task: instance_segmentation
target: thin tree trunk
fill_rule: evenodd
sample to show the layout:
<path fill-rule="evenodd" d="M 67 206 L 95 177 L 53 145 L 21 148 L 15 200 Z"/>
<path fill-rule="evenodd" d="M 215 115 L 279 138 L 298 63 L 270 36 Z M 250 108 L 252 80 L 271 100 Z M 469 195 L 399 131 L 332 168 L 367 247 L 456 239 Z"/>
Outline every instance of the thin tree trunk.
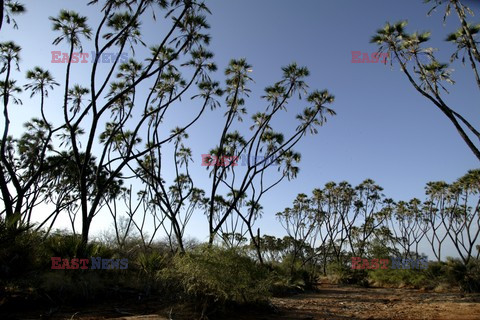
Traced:
<path fill-rule="evenodd" d="M 4 0 L 2 0 L 0 3 L 0 31 L 1 29 L 3 24 L 4 10 Z"/>

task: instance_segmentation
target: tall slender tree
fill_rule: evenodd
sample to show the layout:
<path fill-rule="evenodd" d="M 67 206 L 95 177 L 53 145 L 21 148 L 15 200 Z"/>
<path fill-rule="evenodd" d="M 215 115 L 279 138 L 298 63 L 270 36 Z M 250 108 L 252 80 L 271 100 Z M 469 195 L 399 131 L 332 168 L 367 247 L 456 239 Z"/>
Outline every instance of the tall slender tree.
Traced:
<path fill-rule="evenodd" d="M 476 128 L 474 123 L 463 116 L 446 102 L 442 96 L 442 90 L 448 93 L 444 83 L 454 84 L 448 64 L 438 62 L 433 53 L 433 49 L 422 47 L 430 38 L 430 32 L 408 34 L 405 29 L 407 22 L 403 21 L 393 24 L 388 23 L 381 29 L 377 30 L 377 34 L 371 38 L 371 42 L 379 45 L 379 52 L 388 52 L 392 59 L 398 62 L 400 67 L 413 87 L 422 95 L 436 106 L 449 120 L 454 126 L 458 133 L 476 157 L 480 160 L 480 149 L 479 145 L 480 137 L 480 130 Z M 457 41 L 461 42 L 460 46 L 468 44 L 468 52 L 471 52 L 475 57 L 476 48 L 474 51 L 475 40 L 471 43 L 470 39 L 474 34 L 470 32 L 470 28 L 461 28 L 465 34 L 468 32 L 468 36 L 462 40 L 458 40 L 458 37 L 462 37 L 462 33 L 449 37 L 447 40 L 452 40 L 452 37 Z M 425 55 L 430 58 L 430 63 L 424 63 L 419 60 L 420 55 Z M 477 73 L 474 62 L 473 69 L 476 75 Z M 458 0 L 452 0 L 452 3 L 458 3 Z"/>

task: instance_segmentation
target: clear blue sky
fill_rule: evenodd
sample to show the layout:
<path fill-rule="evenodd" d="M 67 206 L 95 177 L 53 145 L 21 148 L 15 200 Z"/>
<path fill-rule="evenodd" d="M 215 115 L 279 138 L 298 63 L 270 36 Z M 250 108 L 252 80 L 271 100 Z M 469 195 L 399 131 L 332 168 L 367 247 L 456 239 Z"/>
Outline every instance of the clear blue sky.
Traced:
<path fill-rule="evenodd" d="M 479 167 L 478 161 L 464 143 L 448 120 L 430 103 L 417 93 L 396 66 L 392 68 L 379 64 L 351 64 L 351 51 L 376 52 L 376 46 L 369 43 L 370 37 L 387 21 L 408 20 L 407 31 L 433 31 L 430 46 L 439 48 L 439 57 L 446 62 L 455 48 L 442 39 L 458 27 L 458 18 L 453 15 L 442 25 L 443 10 L 438 11 L 430 17 L 426 15 L 430 7 L 419 0 L 392 1 L 388 0 L 354 0 L 316 1 L 259 0 L 225 1 L 206 1 L 213 14 L 208 19 L 211 26 L 212 49 L 219 70 L 213 77 L 223 82 L 223 71 L 230 59 L 245 57 L 253 67 L 252 99 L 247 100 L 246 107 L 252 110 L 265 104 L 259 99 L 264 87 L 280 80 L 282 66 L 294 61 L 309 68 L 311 75 L 308 80 L 311 89 L 327 89 L 337 97 L 333 106 L 338 115 L 330 119 L 317 136 L 308 136 L 295 148 L 302 153 L 301 171 L 297 179 L 280 185 L 263 201 L 264 217 L 258 225 L 264 233 L 282 235 L 280 227 L 274 220 L 274 214 L 289 205 L 299 192 L 310 194 L 312 189 L 323 186 L 326 182 L 346 180 L 355 185 L 370 177 L 383 187 L 386 195 L 397 200 L 407 200 L 413 197 L 423 198 L 425 185 L 427 181 L 443 180 L 450 182 L 463 175 L 467 170 Z M 55 16 L 61 8 L 75 9 L 88 16 L 91 21 L 97 21 L 98 10 L 78 0 L 50 0 L 46 1 L 25 1 L 28 13 L 16 19 L 20 27 L 17 31 L 6 25 L 0 33 L 0 41 L 14 40 L 24 48 L 22 72 L 36 65 L 49 69 L 57 75 L 57 81 L 63 83 L 64 79 L 59 77 L 66 65 L 50 64 L 52 50 L 66 51 L 66 46 L 54 47 L 51 43 L 54 37 L 48 16 Z M 479 91 L 468 68 L 457 62 L 453 64 L 455 85 L 449 88 L 451 93 L 445 99 L 459 112 L 478 120 L 473 122 L 478 126 Z M 190 143 L 194 153 L 197 182 L 206 189 L 210 187 L 200 156 L 214 146 L 220 129 L 212 125 L 221 119 L 222 110 L 207 114 L 190 132 Z M 192 222 L 188 233 L 203 240 L 206 235 L 205 218 L 200 213 Z M 24 96 L 21 114 L 14 114 L 16 127 L 32 115 L 28 96 Z M 156 32 L 145 23 L 143 31 L 147 39 L 155 39 Z M 89 71 L 78 64 L 76 71 L 79 80 Z M 98 217 L 106 222 L 100 225 L 94 223 L 94 232 L 109 224 L 108 218 Z M 471 1 L 473 8 L 480 14 L 478 2 Z M 93 45 L 85 43 L 86 52 L 93 51 Z"/>

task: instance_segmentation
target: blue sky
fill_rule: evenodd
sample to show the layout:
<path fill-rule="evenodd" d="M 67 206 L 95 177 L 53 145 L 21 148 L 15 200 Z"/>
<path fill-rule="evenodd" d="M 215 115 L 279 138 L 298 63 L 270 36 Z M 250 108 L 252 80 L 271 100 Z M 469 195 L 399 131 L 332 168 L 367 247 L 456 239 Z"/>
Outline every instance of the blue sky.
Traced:
<path fill-rule="evenodd" d="M 371 36 L 388 21 L 408 20 L 407 31 L 432 31 L 430 46 L 439 48 L 438 57 L 446 63 L 455 48 L 442 39 L 458 27 L 458 18 L 452 15 L 443 26 L 441 9 L 430 17 L 426 17 L 430 6 L 419 0 L 394 1 L 386 0 L 352 0 L 316 1 L 259 0 L 226 1 L 214 0 L 206 2 L 213 14 L 208 18 L 211 28 L 212 43 L 210 47 L 220 71 L 212 76 L 223 83 L 223 72 L 230 59 L 245 57 L 252 66 L 255 83 L 250 84 L 252 93 L 246 104 L 250 115 L 265 104 L 259 99 L 264 88 L 281 79 L 281 67 L 294 61 L 309 68 L 311 74 L 307 81 L 311 89 L 327 89 L 337 98 L 332 106 L 338 113 L 314 136 L 307 136 L 296 148 L 302 155 L 301 171 L 297 179 L 280 185 L 264 199 L 264 218 L 259 223 L 262 233 L 283 235 L 280 225 L 274 222 L 274 214 L 289 205 L 298 193 L 308 193 L 330 181 L 348 180 L 354 186 L 369 177 L 384 188 L 384 194 L 396 200 L 407 200 L 413 197 L 423 198 L 425 182 L 439 180 L 451 182 L 473 168 L 478 168 L 478 161 L 467 147 L 448 120 L 430 103 L 416 92 L 398 68 L 377 64 L 351 64 L 352 51 L 375 52 L 377 47 L 369 43 Z M 6 24 L 0 34 L 0 41 L 13 40 L 23 47 L 22 73 L 36 65 L 50 69 L 62 84 L 64 80 L 60 76 L 66 65 L 50 63 L 52 50 L 67 50 L 66 45 L 56 47 L 51 44 L 54 38 L 48 16 L 56 15 L 61 8 L 75 9 L 88 16 L 92 23 L 98 20 L 98 8 L 87 7 L 79 0 L 50 0 L 46 1 L 25 1 L 28 13 L 17 18 L 20 30 L 14 30 Z M 200 166 L 202 153 L 207 153 L 216 143 L 220 128 L 213 125 L 221 120 L 222 109 L 206 114 L 190 132 L 190 143 L 194 153 L 196 181 L 207 190 L 210 186 L 205 168 Z M 478 111 L 479 91 L 468 68 L 457 62 L 452 65 L 455 83 L 446 99 L 458 112 L 477 120 L 472 122 L 479 126 Z M 188 231 L 190 235 L 204 240 L 206 235 L 205 217 L 201 213 L 193 219 Z M 36 111 L 29 104 L 29 96 L 23 96 L 24 104 L 12 120 L 16 129 Z M 142 29 L 146 39 L 155 41 L 156 31 L 147 21 Z M 98 217 L 103 223 L 94 224 L 93 232 L 105 229 L 110 222 L 107 217 Z M 85 66 L 77 65 L 75 75 L 79 81 L 89 73 Z M 53 106 L 61 104 L 59 89 L 51 98 Z M 278 124 L 287 128 L 291 124 L 286 117 Z M 93 45 L 85 43 L 86 52 L 92 51 Z M 480 14 L 478 3 L 472 2 L 472 7 Z M 303 105 L 289 107 L 303 109 Z"/>

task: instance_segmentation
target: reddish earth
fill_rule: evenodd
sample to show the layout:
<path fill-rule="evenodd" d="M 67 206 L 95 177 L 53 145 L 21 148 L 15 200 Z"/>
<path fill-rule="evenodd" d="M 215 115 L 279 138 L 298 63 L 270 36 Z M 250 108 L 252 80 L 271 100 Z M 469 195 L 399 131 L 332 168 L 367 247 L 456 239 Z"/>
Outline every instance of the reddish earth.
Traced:
<path fill-rule="evenodd" d="M 304 294 L 287 298 L 274 298 L 273 303 L 287 315 L 282 319 L 417 319 L 458 319 L 466 320 L 480 319 L 480 294 L 466 295 L 458 293 L 445 293 L 423 292 L 418 290 L 374 288 L 359 288 L 330 286 L 322 288 L 316 294 Z"/>
<path fill-rule="evenodd" d="M 272 320 L 345 319 L 449 319 L 467 320 L 480 319 L 480 294 L 463 294 L 458 292 L 446 293 L 440 293 L 409 289 L 371 288 L 362 288 L 322 284 L 317 292 L 281 298 L 273 298 L 272 303 L 276 311 L 268 313 L 249 309 L 244 312 L 237 311 L 223 319 L 242 320 L 253 319 Z M 193 319 L 192 311 L 186 307 L 178 306 L 174 307 L 160 306 L 153 301 L 139 303 L 132 302 L 90 307 L 53 310 L 51 319 L 76 319 L 89 320 L 112 319 L 135 320 L 162 320 Z M 28 313 L 20 315 L 11 315 L 10 319 L 40 319 L 39 314 Z M 41 319 L 50 319 L 44 315 Z"/>

